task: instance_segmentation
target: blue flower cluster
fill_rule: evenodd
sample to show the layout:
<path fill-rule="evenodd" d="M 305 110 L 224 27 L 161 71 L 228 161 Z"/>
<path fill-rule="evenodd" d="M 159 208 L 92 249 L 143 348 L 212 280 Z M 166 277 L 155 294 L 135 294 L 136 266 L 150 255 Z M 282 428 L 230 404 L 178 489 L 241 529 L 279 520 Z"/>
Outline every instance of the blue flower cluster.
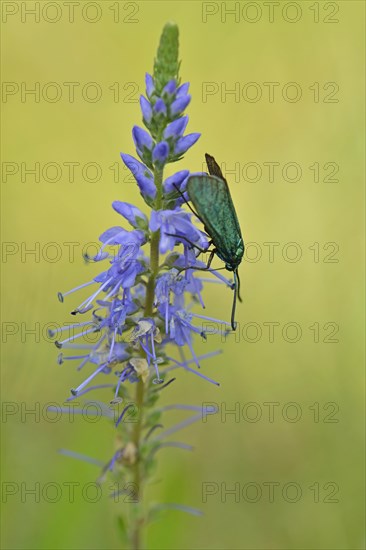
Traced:
<path fill-rule="evenodd" d="M 188 95 L 189 83 L 178 86 L 175 80 L 170 80 L 163 89 L 161 95 L 157 95 L 152 75 L 146 74 L 146 96 L 140 98 L 143 121 L 147 130 L 135 125 L 132 134 L 139 160 L 129 154 L 121 154 L 122 160 L 133 174 L 145 202 L 152 208 L 150 219 L 137 207 L 126 202 L 114 201 L 113 208 L 133 227 L 130 231 L 118 226 L 106 230 L 100 237 L 101 247 L 97 255 L 85 259 L 95 262 L 109 260 L 110 267 L 89 282 L 66 293 L 59 293 L 59 298 L 62 302 L 67 295 L 88 285 L 94 284 L 99 287 L 73 311 L 73 315 L 82 314 L 92 311 L 92 321 L 76 324 L 74 328 L 82 327 L 80 334 L 56 343 L 59 348 L 77 347 L 76 339 L 91 332 L 100 332 L 98 343 L 90 347 L 90 353 L 82 355 L 79 370 L 89 362 L 97 367 L 72 393 L 79 396 L 98 374 L 114 372 L 118 377 L 115 393 L 117 398 L 121 383 L 126 381 L 135 382 L 144 374 L 145 379 L 152 371 L 153 383 L 162 383 L 164 379 L 159 372 L 159 365 L 169 365 L 165 352 L 166 344 L 171 343 L 188 347 L 196 365 L 200 366 L 192 346 L 192 337 L 195 333 L 203 335 L 202 327 L 194 324 L 194 320 L 218 321 L 223 325 L 227 323 L 192 313 L 186 305 L 188 295 L 190 304 L 198 301 L 204 308 L 202 296 L 203 283 L 193 268 L 202 268 L 205 264 L 197 259 L 197 250 L 208 249 L 208 239 L 206 234 L 198 229 L 192 222 L 192 214 L 182 208 L 185 198 L 186 185 L 190 174 L 188 170 L 181 170 L 163 180 L 161 176 L 165 165 L 178 160 L 198 139 L 201 134 L 195 133 L 184 135 L 189 116 L 182 114 L 192 98 Z M 146 317 L 146 305 L 147 281 L 151 274 L 150 258 L 144 254 L 144 246 L 151 241 L 154 234 L 159 236 L 159 254 L 167 255 L 154 280 L 153 310 Z M 209 270 L 223 283 L 231 287 L 231 282 L 214 270 Z M 146 367 L 143 374 L 141 364 L 136 366 L 135 358 L 146 359 Z M 198 375 L 212 381 L 200 372 L 189 369 Z M 184 247 L 180 254 L 175 250 L 180 244 Z M 110 246 L 117 246 L 117 252 L 110 252 Z M 69 359 L 61 353 L 59 362 Z M 79 348 L 85 349 L 84 343 Z"/>

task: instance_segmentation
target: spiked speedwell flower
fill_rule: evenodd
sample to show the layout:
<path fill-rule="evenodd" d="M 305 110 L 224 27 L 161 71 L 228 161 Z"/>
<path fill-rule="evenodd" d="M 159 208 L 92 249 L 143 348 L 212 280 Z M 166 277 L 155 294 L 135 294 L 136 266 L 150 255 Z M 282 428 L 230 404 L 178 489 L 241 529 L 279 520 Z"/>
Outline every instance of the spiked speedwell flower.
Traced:
<path fill-rule="evenodd" d="M 164 28 L 155 62 L 153 75 L 146 74 L 146 97 L 141 95 L 140 102 L 144 127 L 134 126 L 132 133 L 137 157 L 122 153 L 122 160 L 134 176 L 142 197 L 151 210 L 149 217 L 135 205 L 117 200 L 113 202 L 113 207 L 133 228 L 129 231 L 117 225 L 106 230 L 100 237 L 100 251 L 93 257 L 87 257 L 86 261 L 107 262 L 107 267 L 92 280 L 58 296 L 62 303 L 69 294 L 92 285 L 93 291 L 71 313 L 76 316 L 87 314 L 91 316 L 87 321 L 76 323 L 72 328 L 81 331 L 55 343 L 62 350 L 57 361 L 61 364 L 68 360 L 78 361 L 77 369 L 87 371 L 84 380 L 71 392 L 70 401 L 94 390 L 114 387 L 114 396 L 110 403 L 112 407 L 123 405 L 118 413 L 100 402 L 103 415 L 114 419 L 118 434 L 118 449 L 102 468 L 102 479 L 108 471 L 136 483 L 141 502 L 143 485 L 151 473 L 151 466 L 159 449 L 167 445 L 188 449 L 187 445 L 177 442 L 162 442 L 162 438 L 202 417 L 207 411 L 188 405 L 174 407 L 199 412 L 195 416 L 157 435 L 160 417 L 170 408 L 154 409 L 161 390 L 171 384 L 170 371 L 182 369 L 213 384 L 219 384 L 199 370 L 201 360 L 217 354 L 217 351 L 199 358 L 194 351 L 194 335 L 206 337 L 202 321 L 221 324 L 219 330 L 225 331 L 229 324 L 191 311 L 192 303 L 203 304 L 203 281 L 196 270 L 206 265 L 198 259 L 198 251 L 208 249 L 208 236 L 194 225 L 191 213 L 183 209 L 189 171 L 184 169 L 164 179 L 165 165 L 180 160 L 201 135 L 197 133 L 185 134 L 189 117 L 183 113 L 191 100 L 188 83 L 180 84 L 178 74 L 178 28 L 170 23 Z M 140 526 L 148 520 L 142 509 L 136 502 L 135 521 L 125 529 L 132 545 L 139 548 Z M 179 361 L 167 355 L 167 344 L 178 346 L 180 353 Z M 210 274 L 219 282 L 230 287 L 232 283 L 211 269 Z M 82 338 L 96 332 L 98 339 L 86 345 Z M 124 423 L 124 418 L 133 413 L 136 417 L 135 423 Z M 80 458 L 80 454 L 63 451 L 68 455 Z M 71 348 L 73 353 L 69 358 L 64 352 Z M 181 505 L 175 505 L 176 509 L 191 510 Z M 186 359 L 185 346 L 191 358 Z M 85 459 L 98 464 L 97 459 Z"/>

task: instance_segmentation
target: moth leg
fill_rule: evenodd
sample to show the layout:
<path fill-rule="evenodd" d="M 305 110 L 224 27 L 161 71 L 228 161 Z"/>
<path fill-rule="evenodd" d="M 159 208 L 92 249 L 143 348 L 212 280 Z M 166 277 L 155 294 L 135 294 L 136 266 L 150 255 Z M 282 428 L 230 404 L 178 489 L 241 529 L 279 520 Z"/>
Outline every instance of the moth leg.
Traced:
<path fill-rule="evenodd" d="M 192 247 L 197 249 L 201 253 L 208 252 L 208 249 L 204 249 L 200 247 L 182 235 L 176 234 L 165 233 L 166 235 L 182 239 L 189 243 Z M 210 246 L 212 243 L 212 239 L 208 244 Z"/>
<path fill-rule="evenodd" d="M 197 271 L 208 271 L 210 268 L 214 256 L 216 252 L 216 248 L 215 248 L 210 251 L 210 254 L 206 267 L 202 268 L 193 266 L 188 266 L 184 268 L 183 268 L 179 271 L 184 271 L 189 269 L 193 269 Z M 224 268 L 218 268 L 218 270 L 221 269 L 226 269 Z M 204 251 L 207 252 L 207 251 L 208 250 Z"/>
<path fill-rule="evenodd" d="M 210 251 L 210 254 L 207 265 L 206 266 L 205 270 L 209 270 L 210 267 L 213 260 L 213 258 L 216 252 L 216 248 L 214 248 L 214 249 Z"/>

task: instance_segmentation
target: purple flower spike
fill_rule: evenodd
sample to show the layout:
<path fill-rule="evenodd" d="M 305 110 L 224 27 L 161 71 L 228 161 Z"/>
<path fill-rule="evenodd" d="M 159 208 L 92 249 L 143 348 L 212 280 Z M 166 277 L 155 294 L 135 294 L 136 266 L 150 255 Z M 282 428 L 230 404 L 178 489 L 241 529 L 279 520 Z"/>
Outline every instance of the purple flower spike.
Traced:
<path fill-rule="evenodd" d="M 187 150 L 195 144 L 199 138 L 201 134 L 199 133 L 193 133 L 181 138 L 180 138 L 177 142 L 175 146 L 174 153 L 176 155 L 180 155 L 184 154 Z"/>
<path fill-rule="evenodd" d="M 145 97 L 141 95 L 140 98 L 140 105 L 143 116 L 144 121 L 148 124 L 150 123 L 153 115 L 152 108 L 149 102 Z"/>
<path fill-rule="evenodd" d="M 143 129 L 138 126 L 134 126 L 132 132 L 134 142 L 137 149 L 143 152 L 145 148 L 151 151 L 153 147 L 154 143 L 149 133 L 147 132 Z"/>
<path fill-rule="evenodd" d="M 164 138 L 167 139 L 171 137 L 176 139 L 182 136 L 185 130 L 189 120 L 188 116 L 184 116 L 174 121 L 167 126 L 164 132 Z"/>
<path fill-rule="evenodd" d="M 182 113 L 186 108 L 190 102 L 191 98 L 191 96 L 190 95 L 186 95 L 182 97 L 175 100 L 172 104 L 170 108 L 170 111 L 172 116 L 176 116 Z"/>
<path fill-rule="evenodd" d="M 160 165 L 164 165 L 168 157 L 169 153 L 169 146 L 167 142 L 163 141 L 163 142 L 158 143 L 155 147 L 153 151 L 153 162 L 156 164 Z"/>
<path fill-rule="evenodd" d="M 87 459 L 102 468 L 97 482 L 103 483 L 112 472 L 111 481 L 115 480 L 121 488 L 114 495 L 125 493 L 127 484 L 139 478 L 142 495 L 145 484 L 150 482 L 150 464 L 156 451 L 168 445 L 185 450 L 192 447 L 180 442 L 165 441 L 166 437 L 217 411 L 211 408 L 182 404 L 157 407 L 158 396 L 176 379 L 169 374 L 177 369 L 195 376 L 198 382 L 218 383 L 200 370 L 200 359 L 214 357 L 215 351 L 198 357 L 194 349 L 194 338 L 206 339 L 215 334 L 226 336 L 235 325 L 195 311 L 200 307 L 205 308 L 203 293 L 207 283 L 218 283 L 237 294 L 239 283 L 236 270 L 233 282 L 205 263 L 215 251 L 212 240 L 189 207 L 187 185 L 193 173 L 187 170 L 172 171 L 168 165 L 179 160 L 200 137 L 199 133 L 185 134 L 189 119 L 184 111 L 190 102 L 189 83 L 179 84 L 178 29 L 174 23 L 167 23 L 162 34 L 152 74 L 145 75 L 146 91 L 139 99 L 143 122 L 131 130 L 136 151 L 134 156 L 120 153 L 123 163 L 123 176 L 132 174 L 142 197 L 149 208 L 147 215 L 131 202 L 134 190 L 124 184 L 117 189 L 117 199 L 112 204 L 114 211 L 122 217 L 117 219 L 118 225 L 107 228 L 101 234 L 96 248 L 91 241 L 82 256 L 97 269 L 104 260 L 104 268 L 89 275 L 87 280 L 68 291 L 57 293 L 61 302 L 80 289 L 85 295 L 72 306 L 73 323 L 48 332 L 62 351 L 58 359 L 59 365 L 75 360 L 78 374 L 84 374 L 67 401 L 88 397 L 92 391 L 114 390 L 102 401 L 95 401 L 104 417 L 112 421 L 117 431 L 115 452 L 106 463 Z M 119 521 L 128 527 L 129 547 L 136 547 L 143 519 L 141 513 L 123 516 L 123 510 Z M 171 409 L 194 411 L 199 414 L 185 419 L 157 434 L 155 430 L 165 424 L 165 412 Z M 197 514 L 196 510 L 176 504 L 167 506 Z M 181 356 L 179 361 L 170 356 L 170 347 Z M 84 459 L 83 455 L 72 453 L 73 458 Z M 76 408 L 73 412 L 85 413 L 83 409 Z M 139 407 L 133 406 L 136 395 Z M 88 415 L 95 416 L 94 411 L 87 410 Z M 103 383 L 107 377 L 111 383 Z"/>

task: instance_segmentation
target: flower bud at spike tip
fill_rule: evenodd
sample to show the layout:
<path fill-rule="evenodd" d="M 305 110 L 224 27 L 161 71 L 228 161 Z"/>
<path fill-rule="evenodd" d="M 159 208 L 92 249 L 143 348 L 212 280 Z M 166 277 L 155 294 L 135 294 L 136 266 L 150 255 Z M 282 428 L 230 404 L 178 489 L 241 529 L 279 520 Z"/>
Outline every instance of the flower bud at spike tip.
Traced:
<path fill-rule="evenodd" d="M 151 121 L 152 117 L 152 108 L 149 101 L 143 96 L 140 96 L 140 105 L 143 116 L 143 118 L 146 122 L 148 125 Z"/>
<path fill-rule="evenodd" d="M 155 87 L 154 82 L 152 76 L 148 73 L 146 73 L 145 77 L 146 93 L 148 97 L 151 97 L 155 90 Z"/>
<path fill-rule="evenodd" d="M 154 79 L 157 95 L 161 94 L 163 89 L 170 81 L 174 79 L 178 81 L 179 62 L 178 58 L 179 42 L 179 33 L 177 25 L 174 23 L 167 23 L 164 28 L 161 36 L 157 54 L 154 64 Z"/>
<path fill-rule="evenodd" d="M 175 93 L 176 89 L 176 83 L 175 79 L 173 79 L 166 84 L 162 92 L 163 96 L 164 95 L 172 96 Z"/>

